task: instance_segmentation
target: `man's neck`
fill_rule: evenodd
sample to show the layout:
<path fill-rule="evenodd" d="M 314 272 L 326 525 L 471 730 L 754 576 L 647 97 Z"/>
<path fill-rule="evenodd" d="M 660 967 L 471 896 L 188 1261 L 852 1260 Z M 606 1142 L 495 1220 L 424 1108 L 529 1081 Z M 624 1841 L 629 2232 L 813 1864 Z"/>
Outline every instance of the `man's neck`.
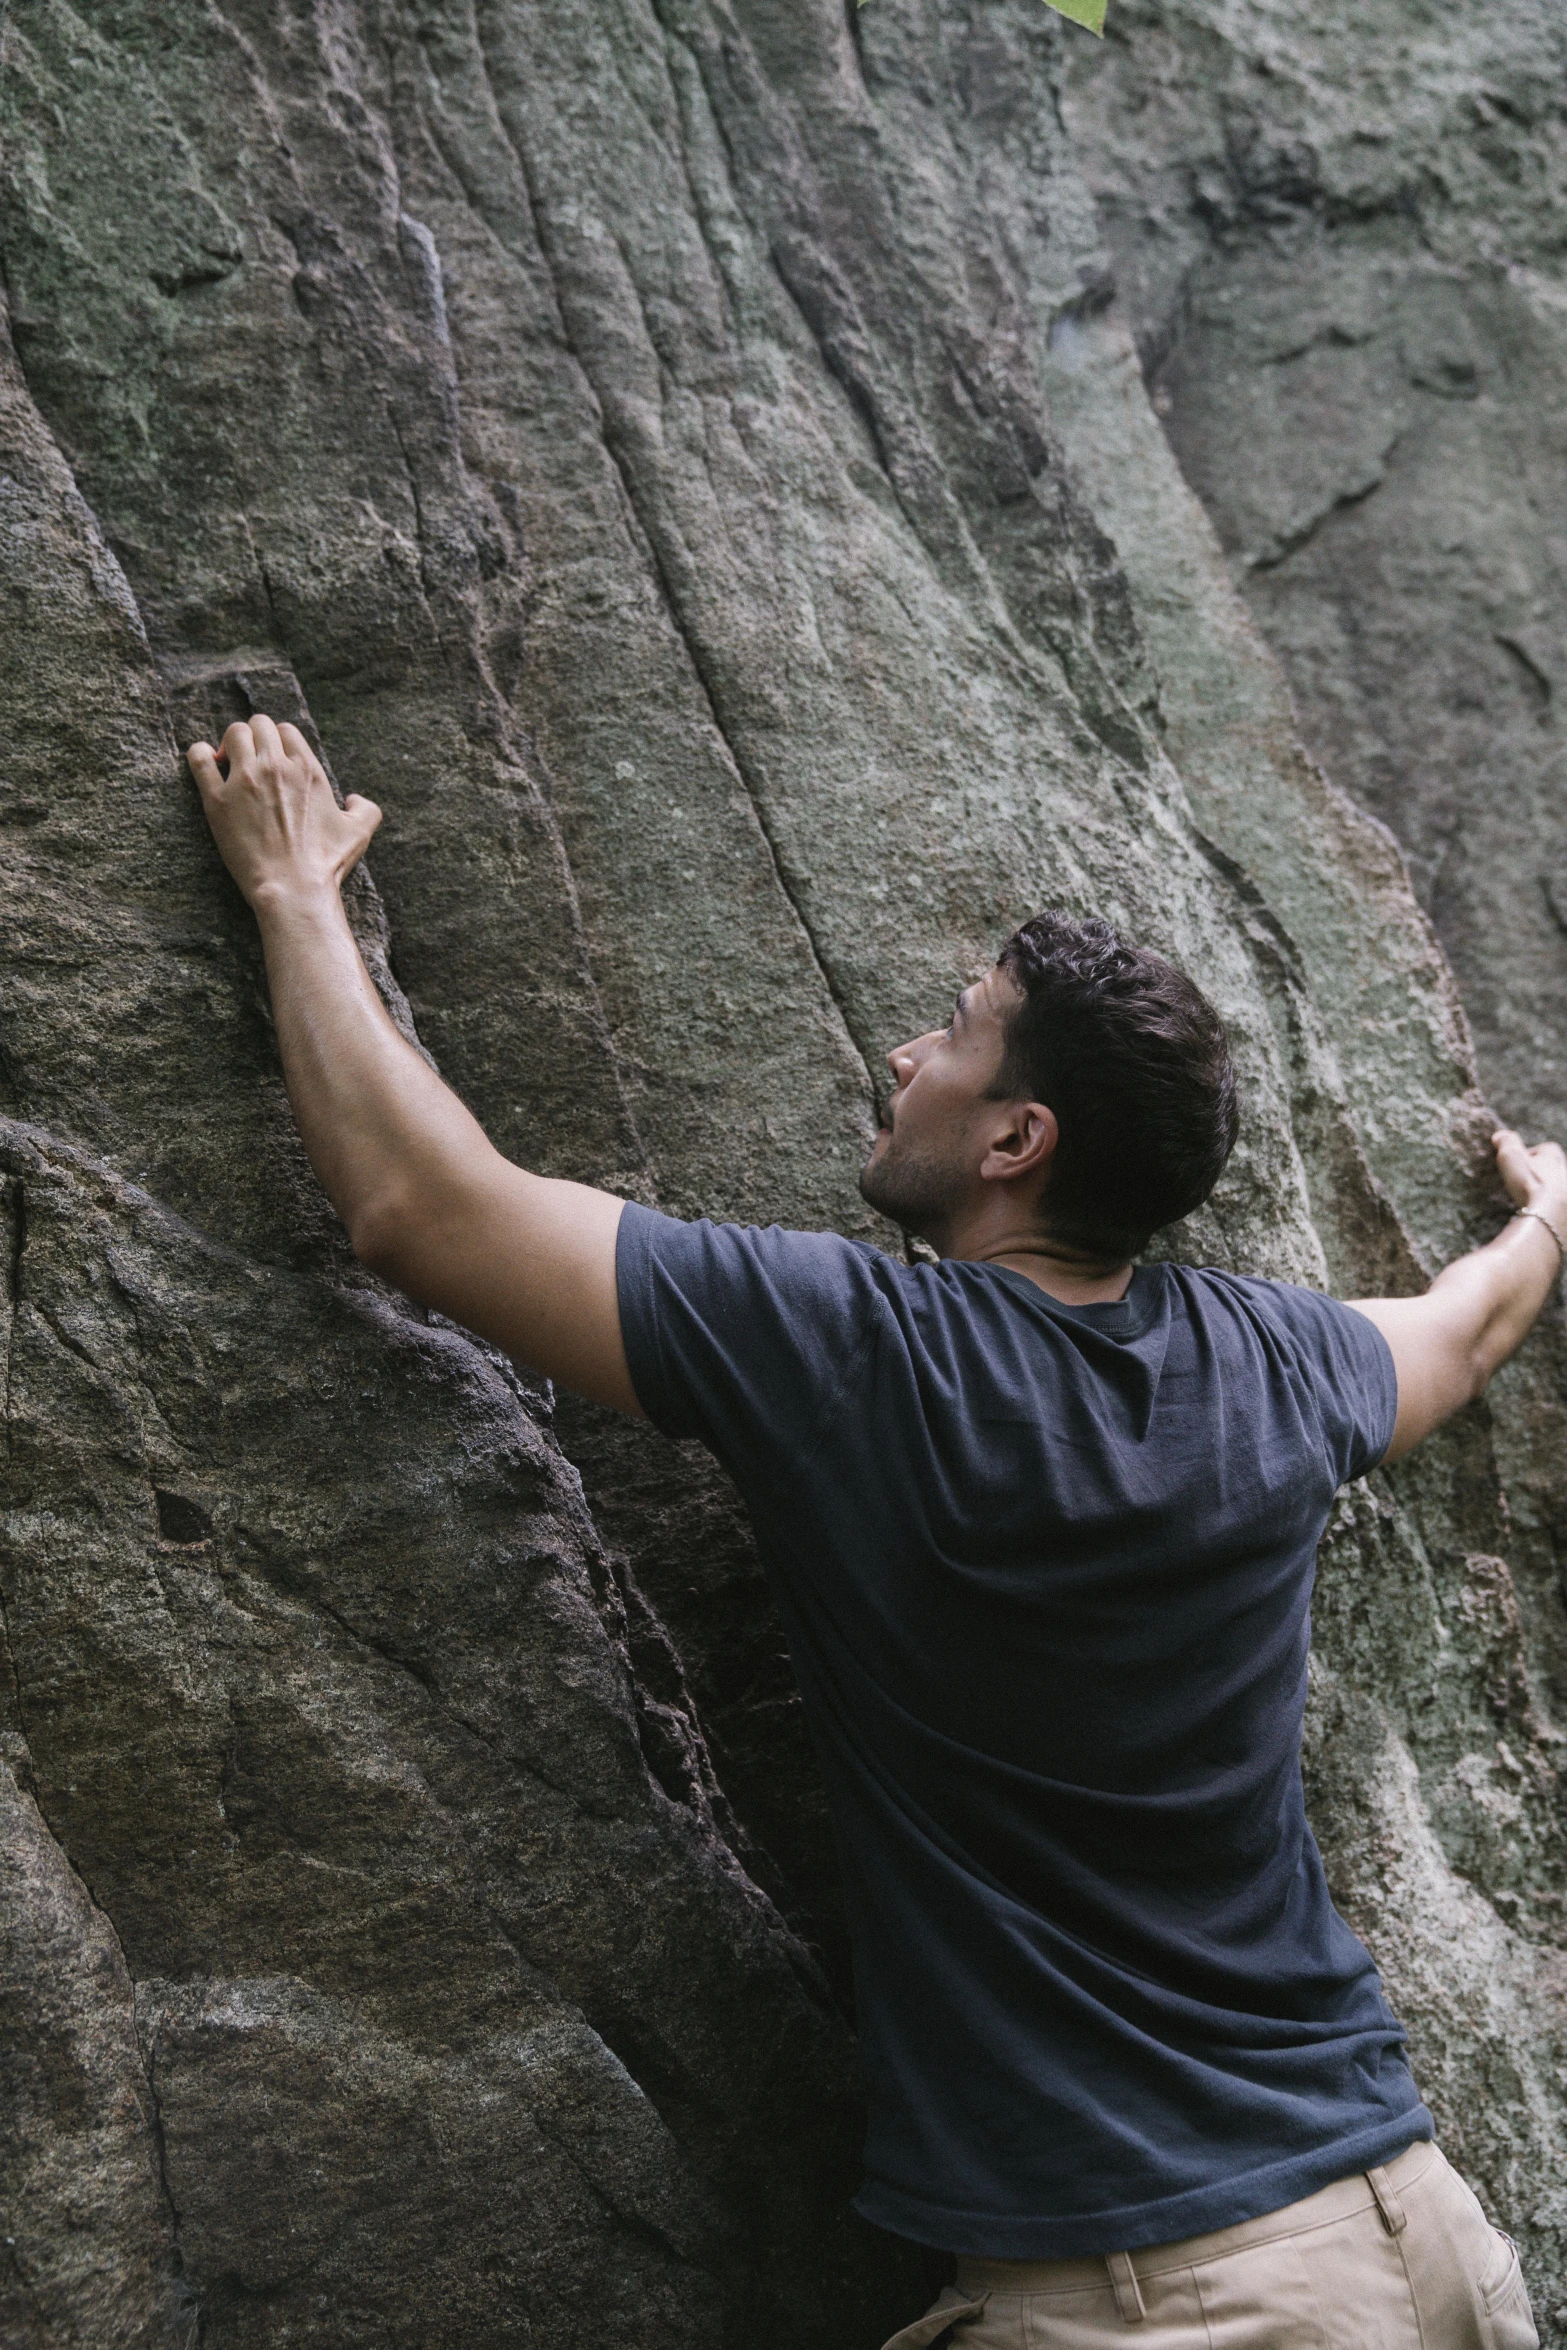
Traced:
<path fill-rule="evenodd" d="M 1024 1275 L 1057 1301 L 1074 1305 L 1118 1302 L 1127 1295 L 1135 1268 L 1130 1262 L 1109 1268 L 1041 1249 L 973 1253 L 976 1260 L 1001 1264 Z"/>
<path fill-rule="evenodd" d="M 936 1242 L 937 1254 L 943 1258 L 1001 1264 L 1024 1275 L 1059 1302 L 1075 1305 L 1117 1302 L 1127 1294 L 1135 1267 L 1129 1262 L 1112 1263 L 1053 1245 L 1027 1228 L 1012 1223 L 989 1230 L 968 1228 Z"/>

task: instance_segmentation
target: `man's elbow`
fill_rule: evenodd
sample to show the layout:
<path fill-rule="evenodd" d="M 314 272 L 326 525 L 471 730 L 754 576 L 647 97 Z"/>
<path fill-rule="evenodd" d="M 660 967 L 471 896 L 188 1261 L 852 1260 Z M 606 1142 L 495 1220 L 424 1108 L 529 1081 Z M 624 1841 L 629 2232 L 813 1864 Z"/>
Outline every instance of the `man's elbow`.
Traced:
<path fill-rule="evenodd" d="M 1507 1350 L 1490 1343 L 1483 1337 L 1469 1351 L 1466 1366 L 1467 1377 L 1466 1390 L 1460 1401 L 1465 1404 L 1477 1401 L 1483 1396 L 1493 1376 L 1507 1358 Z"/>
<path fill-rule="evenodd" d="M 350 1243 L 357 1259 L 366 1269 L 392 1286 L 407 1289 L 413 1287 L 415 1249 L 418 1224 L 411 1200 L 400 1193 L 384 1193 L 357 1205 L 346 1219 Z"/>
<path fill-rule="evenodd" d="M 1516 1351 L 1528 1325 L 1507 1309 L 1510 1301 L 1503 1299 L 1464 1334 L 1463 1358 L 1468 1380 L 1467 1401 L 1476 1401 L 1484 1394 L 1492 1379 Z"/>

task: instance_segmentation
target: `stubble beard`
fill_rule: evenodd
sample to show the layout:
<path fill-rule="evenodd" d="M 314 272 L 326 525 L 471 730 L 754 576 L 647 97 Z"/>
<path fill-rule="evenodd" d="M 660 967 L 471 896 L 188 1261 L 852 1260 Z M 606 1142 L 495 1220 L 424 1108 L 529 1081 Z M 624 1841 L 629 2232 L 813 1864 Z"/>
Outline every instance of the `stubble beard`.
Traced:
<path fill-rule="evenodd" d="M 858 1188 L 867 1204 L 912 1236 L 933 1242 L 962 1198 L 964 1169 L 929 1148 L 900 1149 L 895 1132 L 891 1132 L 879 1158 L 874 1151 L 860 1173 Z"/>

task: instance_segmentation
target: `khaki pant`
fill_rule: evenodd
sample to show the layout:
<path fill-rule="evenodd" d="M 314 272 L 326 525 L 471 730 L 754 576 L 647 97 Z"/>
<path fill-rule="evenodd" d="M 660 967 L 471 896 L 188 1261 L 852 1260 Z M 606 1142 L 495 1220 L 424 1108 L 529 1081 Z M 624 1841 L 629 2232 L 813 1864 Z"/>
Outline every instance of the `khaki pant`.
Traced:
<path fill-rule="evenodd" d="M 1539 2350 L 1516 2250 L 1486 2219 L 1476 2198 L 1433 2145 L 1421 2142 L 1384 2168 L 1342 2180 L 1285 2209 L 1183 2243 L 1099 2257 L 1039 2262 L 959 2259 L 956 2279 L 926 2315 L 893 2337 L 884 2350 L 918 2350 L 939 2343 L 956 2350 L 1094 2350 L 1114 2342 L 1129 2350 Z"/>

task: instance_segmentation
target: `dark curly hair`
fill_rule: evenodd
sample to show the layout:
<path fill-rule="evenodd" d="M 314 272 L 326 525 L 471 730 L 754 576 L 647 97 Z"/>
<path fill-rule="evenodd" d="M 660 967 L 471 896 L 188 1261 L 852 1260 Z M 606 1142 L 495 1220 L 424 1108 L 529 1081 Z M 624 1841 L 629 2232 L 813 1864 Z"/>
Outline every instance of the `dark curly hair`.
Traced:
<path fill-rule="evenodd" d="M 992 1092 L 999 1098 L 1032 1098 L 1054 1110 L 1060 1133 L 1042 1208 L 1053 1239 L 1087 1254 L 1121 1261 L 1140 1252 L 1154 1232 L 1193 1211 L 1209 1196 L 1233 1148 L 1240 1120 L 1237 1088 L 1223 1025 L 1200 989 L 1163 957 L 1125 942 L 1103 919 L 1078 920 L 1053 909 L 1024 923 L 1003 946 L 997 960 L 1021 992 L 1022 1001 L 1008 1019 L 1003 1060 Z"/>

